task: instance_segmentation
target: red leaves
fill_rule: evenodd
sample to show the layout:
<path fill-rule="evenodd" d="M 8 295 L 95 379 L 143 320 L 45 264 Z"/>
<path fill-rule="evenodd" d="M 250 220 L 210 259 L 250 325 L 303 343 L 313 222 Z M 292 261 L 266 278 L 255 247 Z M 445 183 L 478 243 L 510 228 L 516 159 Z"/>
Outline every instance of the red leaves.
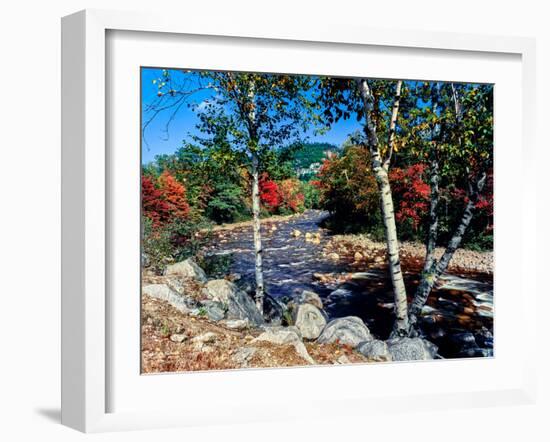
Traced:
<path fill-rule="evenodd" d="M 418 229 L 423 217 L 427 212 L 429 207 L 430 193 L 430 185 L 424 181 L 424 176 L 426 168 L 425 164 L 420 163 L 408 167 L 404 169 L 398 168 L 393 169 L 390 173 L 390 180 L 392 184 L 393 197 L 396 204 L 396 209 L 395 216 L 397 222 L 401 223 L 408 220 L 411 224 L 414 230 Z"/>
<path fill-rule="evenodd" d="M 269 179 L 265 173 L 261 178 L 259 183 L 260 189 L 260 198 L 262 205 L 272 212 L 276 211 L 280 204 L 281 200 L 279 193 L 279 187 L 275 181 Z"/>
<path fill-rule="evenodd" d="M 300 212 L 303 208 L 304 204 L 304 195 L 300 191 L 300 184 L 298 180 L 294 179 L 287 179 L 280 182 L 279 187 L 279 194 L 281 201 L 280 206 L 284 209 L 288 211 L 296 212 Z"/>
<path fill-rule="evenodd" d="M 300 184 L 298 180 L 294 179 L 289 179 L 283 180 L 278 183 L 272 180 L 265 174 L 260 178 L 260 199 L 263 206 L 272 213 L 283 211 L 299 212 L 303 209 L 304 201 L 304 195 L 300 191 Z"/>
<path fill-rule="evenodd" d="M 177 218 L 185 218 L 189 212 L 189 206 L 186 199 L 186 188 L 167 172 L 165 172 L 154 182 L 149 176 L 142 176 L 142 214 L 150 219 L 156 227 L 171 221 Z"/>
<path fill-rule="evenodd" d="M 186 199 L 186 190 L 184 186 L 178 182 L 175 178 L 171 176 L 169 172 L 165 171 L 158 179 L 159 187 L 164 199 L 169 207 L 171 218 L 185 218 L 189 212 L 189 206 Z"/>

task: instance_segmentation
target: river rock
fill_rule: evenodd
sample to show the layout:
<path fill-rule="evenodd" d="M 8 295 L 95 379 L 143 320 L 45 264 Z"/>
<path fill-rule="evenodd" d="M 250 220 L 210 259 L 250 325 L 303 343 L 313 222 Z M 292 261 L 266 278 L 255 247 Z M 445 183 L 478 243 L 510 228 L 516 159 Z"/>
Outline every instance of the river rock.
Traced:
<path fill-rule="evenodd" d="M 142 293 L 145 295 L 168 302 L 173 307 L 183 313 L 189 313 L 194 305 L 194 301 L 190 298 L 180 294 L 173 290 L 165 284 L 150 284 L 142 287 Z"/>
<path fill-rule="evenodd" d="M 388 346 L 384 341 L 374 339 L 370 341 L 360 343 L 356 349 L 367 358 L 372 361 L 382 362 L 391 361 L 392 357 L 389 351 Z"/>
<path fill-rule="evenodd" d="M 225 316 L 226 312 L 223 304 L 219 302 L 215 301 L 202 301 L 202 305 L 206 312 L 208 318 L 213 321 L 221 321 Z"/>
<path fill-rule="evenodd" d="M 305 290 L 302 293 L 296 297 L 296 302 L 300 304 L 311 304 L 321 310 L 323 309 L 323 303 L 320 297 L 317 293 L 311 291 Z"/>
<path fill-rule="evenodd" d="M 205 344 L 212 343 L 216 341 L 217 336 L 215 333 L 211 332 L 207 332 L 205 333 L 197 336 L 192 339 L 192 342 L 196 344 Z"/>
<path fill-rule="evenodd" d="M 300 335 L 290 327 L 282 328 L 284 327 L 265 327 L 264 332 L 251 342 L 259 342 L 264 341 L 279 345 L 293 345 L 298 355 L 310 364 L 314 364 L 315 362 L 311 357 L 301 339 Z"/>
<path fill-rule="evenodd" d="M 326 321 L 321 311 L 314 305 L 307 303 L 298 305 L 293 311 L 293 320 L 294 324 L 300 331 L 303 338 L 312 340 L 318 338 L 326 325 Z"/>
<path fill-rule="evenodd" d="M 328 256 L 329 259 L 336 261 L 340 259 L 340 257 L 337 253 L 333 252 L 331 253 L 329 253 Z"/>
<path fill-rule="evenodd" d="M 418 338 L 399 337 L 401 338 L 396 338 L 386 341 L 388 349 L 393 361 L 432 360 L 437 353 L 437 347 L 428 341 Z"/>
<path fill-rule="evenodd" d="M 229 329 L 236 330 L 243 330 L 249 327 L 250 324 L 249 324 L 248 320 L 243 320 L 238 319 L 234 320 L 229 320 L 225 321 L 224 325 Z"/>
<path fill-rule="evenodd" d="M 278 300 L 267 294 L 264 294 L 264 306 L 263 310 L 264 319 L 269 322 L 273 324 L 280 325 L 282 321 L 286 307 L 283 303 L 279 302 Z"/>
<path fill-rule="evenodd" d="M 252 358 L 257 351 L 257 347 L 243 347 L 245 348 L 240 348 L 235 351 L 232 356 L 232 359 L 238 364 L 240 364 L 246 367 L 248 363 Z"/>
<path fill-rule="evenodd" d="M 165 273 L 167 275 L 176 275 L 194 279 L 200 282 L 207 282 L 207 277 L 203 269 L 199 267 L 193 259 L 194 258 L 189 258 L 185 260 L 168 266 L 167 267 Z"/>
<path fill-rule="evenodd" d="M 357 261 L 359 261 L 363 259 L 363 255 L 359 252 L 355 252 L 354 256 L 354 260 Z"/>
<path fill-rule="evenodd" d="M 264 322 L 262 315 L 251 297 L 243 291 L 238 289 L 236 285 L 229 281 L 222 279 L 208 281 L 203 289 L 203 293 L 207 299 L 219 302 L 227 307 L 227 319 L 245 319 L 249 321 L 253 324 L 259 325 Z"/>
<path fill-rule="evenodd" d="M 184 334 L 172 334 L 170 337 L 171 342 L 180 343 L 184 342 L 187 338 L 188 337 Z"/>
<path fill-rule="evenodd" d="M 346 317 L 335 319 L 328 323 L 317 340 L 320 343 L 331 343 L 336 342 L 354 347 L 358 346 L 360 342 L 369 341 L 373 339 L 368 328 L 360 318 L 353 316 Z"/>
<path fill-rule="evenodd" d="M 346 288 L 339 288 L 331 292 L 327 298 L 328 301 L 332 303 L 337 303 L 342 304 L 347 301 L 347 300 L 353 296 L 353 292 L 350 290 Z"/>
<path fill-rule="evenodd" d="M 292 236 L 296 238 L 300 237 L 302 233 L 300 233 L 302 232 L 296 229 L 293 229 L 291 233 Z"/>

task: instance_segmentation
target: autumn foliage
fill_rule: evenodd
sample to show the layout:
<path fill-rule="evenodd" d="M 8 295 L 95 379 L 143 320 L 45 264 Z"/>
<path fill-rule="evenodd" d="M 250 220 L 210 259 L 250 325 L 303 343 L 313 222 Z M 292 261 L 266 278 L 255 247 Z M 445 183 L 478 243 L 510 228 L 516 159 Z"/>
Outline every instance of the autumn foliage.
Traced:
<path fill-rule="evenodd" d="M 300 185 L 300 181 L 294 178 L 285 179 L 278 182 L 271 180 L 265 173 L 260 180 L 260 200 L 263 207 L 271 213 L 296 213 L 304 210 L 304 202 L 305 198 Z"/>
<path fill-rule="evenodd" d="M 142 176 L 142 211 L 143 215 L 150 219 L 155 226 L 159 226 L 177 219 L 186 218 L 189 213 L 189 205 L 186 199 L 186 188 L 180 183 L 167 171 L 164 171 L 156 181 L 147 176 Z"/>
<path fill-rule="evenodd" d="M 420 225 L 427 213 L 429 208 L 430 194 L 430 187 L 426 180 L 426 165 L 422 163 L 418 163 L 405 168 L 396 168 L 392 169 L 389 176 L 395 203 L 395 215 L 397 223 L 401 224 L 408 222 L 414 230 L 418 230 Z"/>

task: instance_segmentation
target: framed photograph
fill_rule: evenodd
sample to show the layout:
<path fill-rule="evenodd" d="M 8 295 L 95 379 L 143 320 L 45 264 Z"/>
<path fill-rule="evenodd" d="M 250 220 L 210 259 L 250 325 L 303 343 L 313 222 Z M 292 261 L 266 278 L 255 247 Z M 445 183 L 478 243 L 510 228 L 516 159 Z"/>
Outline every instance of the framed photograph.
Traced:
<path fill-rule="evenodd" d="M 92 10 L 63 18 L 62 151 L 62 423 L 85 432 L 256 421 L 311 416 L 366 415 L 372 412 L 533 402 L 534 394 L 534 324 L 528 312 L 537 300 L 526 257 L 534 252 L 534 194 L 522 176 L 528 176 L 533 159 L 534 41 L 528 39 L 335 26 L 324 27 L 218 21 L 199 17 L 183 25 L 171 17 Z"/>

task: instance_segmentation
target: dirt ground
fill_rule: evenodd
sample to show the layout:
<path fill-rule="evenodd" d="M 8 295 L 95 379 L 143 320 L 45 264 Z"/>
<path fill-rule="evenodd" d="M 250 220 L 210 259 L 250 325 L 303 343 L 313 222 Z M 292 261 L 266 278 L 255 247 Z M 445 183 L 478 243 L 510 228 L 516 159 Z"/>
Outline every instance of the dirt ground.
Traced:
<path fill-rule="evenodd" d="M 192 316 L 182 313 L 165 302 L 143 295 L 142 300 L 142 374 L 188 371 L 301 366 L 310 365 L 300 357 L 292 345 L 278 345 L 267 342 L 250 342 L 262 332 L 258 329 L 232 330 L 219 323 L 212 322 L 205 318 Z M 305 346 L 317 365 L 331 365 L 369 362 L 364 356 L 349 347 L 336 344 L 319 344 L 312 342 L 305 342 Z M 206 343 L 193 342 L 193 338 L 207 334 L 212 332 L 215 336 Z M 238 357 L 247 347 L 256 349 L 251 357 L 246 360 Z"/>

